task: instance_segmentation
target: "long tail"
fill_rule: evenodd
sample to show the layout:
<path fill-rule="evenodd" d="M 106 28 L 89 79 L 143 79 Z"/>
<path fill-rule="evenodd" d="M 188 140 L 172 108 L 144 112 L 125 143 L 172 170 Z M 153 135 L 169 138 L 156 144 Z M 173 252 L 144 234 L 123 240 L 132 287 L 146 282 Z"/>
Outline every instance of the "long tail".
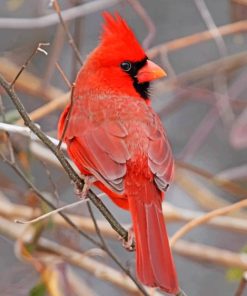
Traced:
<path fill-rule="evenodd" d="M 129 206 L 132 217 L 136 241 L 136 264 L 137 274 L 141 282 L 148 286 L 158 287 L 168 293 L 176 294 L 179 290 L 177 276 L 170 248 L 166 229 L 163 216 L 161 203 L 162 199 L 161 193 L 152 182 L 145 182 L 139 190 L 138 195 L 133 194 L 130 187 L 128 193 Z"/>

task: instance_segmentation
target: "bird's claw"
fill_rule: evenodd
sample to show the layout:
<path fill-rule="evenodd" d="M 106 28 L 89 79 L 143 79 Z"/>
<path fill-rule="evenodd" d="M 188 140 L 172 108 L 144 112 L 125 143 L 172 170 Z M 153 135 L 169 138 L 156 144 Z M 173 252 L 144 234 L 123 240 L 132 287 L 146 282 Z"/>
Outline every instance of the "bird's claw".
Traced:
<path fill-rule="evenodd" d="M 133 229 L 133 227 L 131 227 L 130 229 L 129 227 L 128 233 L 128 237 L 127 242 L 124 238 L 120 237 L 121 242 L 122 240 L 122 245 L 126 250 L 131 252 L 134 251 L 135 251 L 135 237 Z"/>
<path fill-rule="evenodd" d="M 85 176 L 84 179 L 84 185 L 82 189 L 77 186 L 75 186 L 75 194 L 81 199 L 86 199 L 87 197 L 88 192 L 92 185 L 96 180 L 97 179 L 93 176 Z"/>

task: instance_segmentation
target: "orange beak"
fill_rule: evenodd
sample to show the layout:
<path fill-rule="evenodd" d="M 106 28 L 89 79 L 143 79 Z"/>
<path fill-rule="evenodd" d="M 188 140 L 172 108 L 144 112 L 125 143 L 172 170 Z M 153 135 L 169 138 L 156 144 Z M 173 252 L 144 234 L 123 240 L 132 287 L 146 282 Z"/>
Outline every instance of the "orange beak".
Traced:
<path fill-rule="evenodd" d="M 156 79 L 167 76 L 166 72 L 160 67 L 153 62 L 149 60 L 148 59 L 146 65 L 139 70 L 136 76 L 139 83 L 148 82 L 149 82 Z"/>

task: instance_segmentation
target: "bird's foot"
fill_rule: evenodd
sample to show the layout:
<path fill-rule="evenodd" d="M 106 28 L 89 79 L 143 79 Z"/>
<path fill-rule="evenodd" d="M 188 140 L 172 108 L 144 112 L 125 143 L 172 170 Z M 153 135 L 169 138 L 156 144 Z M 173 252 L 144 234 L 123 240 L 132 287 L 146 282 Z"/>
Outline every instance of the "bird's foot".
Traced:
<path fill-rule="evenodd" d="M 122 246 L 128 251 L 134 251 L 135 249 L 135 237 L 133 229 L 133 227 L 130 227 L 128 230 L 128 237 L 127 241 L 121 237 L 120 239 L 122 242 Z"/>
<path fill-rule="evenodd" d="M 88 192 L 91 187 L 96 180 L 97 179 L 93 176 L 84 176 L 84 185 L 82 189 L 77 186 L 75 186 L 75 194 L 81 199 L 86 199 L 87 197 Z"/>

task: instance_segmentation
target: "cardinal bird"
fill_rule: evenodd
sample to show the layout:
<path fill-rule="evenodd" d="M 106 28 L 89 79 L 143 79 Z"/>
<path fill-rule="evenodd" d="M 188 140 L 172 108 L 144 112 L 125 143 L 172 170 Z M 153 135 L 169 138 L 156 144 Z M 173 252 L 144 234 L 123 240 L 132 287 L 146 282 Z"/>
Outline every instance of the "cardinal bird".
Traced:
<path fill-rule="evenodd" d="M 58 128 L 58 136 L 63 138 L 67 145 L 69 155 L 81 172 L 87 176 L 94 176 L 96 180 L 94 184 L 108 195 L 117 206 L 130 211 L 132 219 L 136 245 L 136 266 L 137 274 L 141 282 L 148 286 L 157 287 L 169 293 L 178 293 L 178 282 L 162 212 L 162 202 L 165 192 L 172 177 L 174 164 L 171 149 L 165 131 L 159 118 L 150 105 L 149 91 L 150 81 L 167 75 L 159 66 L 149 60 L 134 34 L 125 21 L 119 14 L 112 15 L 104 12 L 104 24 L 99 44 L 88 56 L 76 79 L 73 97 L 73 105 L 68 105 L 60 117 Z M 70 111 L 68 125 L 66 119 Z"/>

